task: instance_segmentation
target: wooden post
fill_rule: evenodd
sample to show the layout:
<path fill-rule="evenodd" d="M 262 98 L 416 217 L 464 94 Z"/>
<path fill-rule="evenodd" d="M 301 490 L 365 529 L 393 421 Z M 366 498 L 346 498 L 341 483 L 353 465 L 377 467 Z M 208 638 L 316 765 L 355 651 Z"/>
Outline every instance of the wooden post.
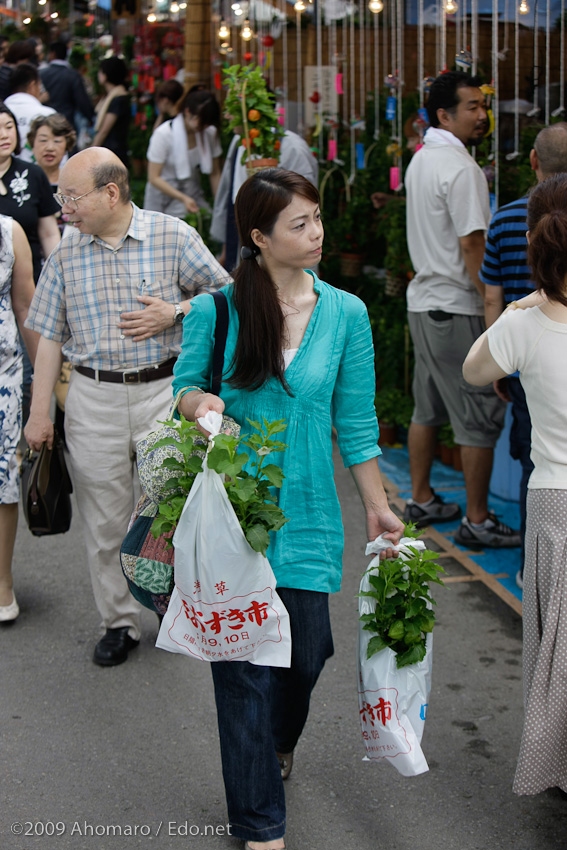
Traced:
<path fill-rule="evenodd" d="M 185 88 L 187 89 L 199 82 L 208 84 L 211 74 L 210 60 L 211 52 L 210 38 L 211 34 L 211 5 L 210 0 L 188 0 L 185 21 L 185 41 L 184 54 Z"/>

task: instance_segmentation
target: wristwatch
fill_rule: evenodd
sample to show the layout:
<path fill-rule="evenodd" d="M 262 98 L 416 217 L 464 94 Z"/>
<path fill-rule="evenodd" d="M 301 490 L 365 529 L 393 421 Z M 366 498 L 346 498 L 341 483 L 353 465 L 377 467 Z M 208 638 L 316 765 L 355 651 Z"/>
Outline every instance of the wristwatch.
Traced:
<path fill-rule="evenodd" d="M 182 303 L 177 303 L 175 306 L 174 320 L 174 324 L 181 324 L 185 317 L 185 313 L 181 304 Z"/>

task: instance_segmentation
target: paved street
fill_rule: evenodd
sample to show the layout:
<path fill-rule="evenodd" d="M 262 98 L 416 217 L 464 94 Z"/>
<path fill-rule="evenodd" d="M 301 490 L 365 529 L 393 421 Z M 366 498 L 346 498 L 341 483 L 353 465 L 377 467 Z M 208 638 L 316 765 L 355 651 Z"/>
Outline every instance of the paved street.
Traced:
<path fill-rule="evenodd" d="M 75 516 L 70 534 L 35 540 L 20 523 L 15 562 L 16 589 L 22 613 L 15 625 L 2 628 L 0 827 L 0 850 L 128 850 L 132 848 L 235 850 L 243 845 L 226 835 L 226 817 L 209 666 L 153 648 L 158 620 L 147 611 L 143 640 L 125 665 L 102 670 L 90 661 L 99 626 L 85 564 L 80 522 Z M 416 778 L 404 778 L 389 764 L 365 764 L 358 720 L 355 649 L 357 629 L 356 594 L 364 565 L 364 523 L 354 486 L 338 459 L 337 473 L 346 530 L 345 572 L 342 592 L 331 599 L 336 655 L 329 661 L 313 697 L 310 720 L 297 751 L 293 773 L 286 784 L 289 850 L 546 850 L 563 850 L 567 845 L 567 801 L 556 791 L 529 798 L 514 797 L 511 788 L 521 729 L 521 617 L 456 561 L 450 563 L 451 584 L 435 590 L 439 622 L 434 635 L 433 685 L 423 743 L 431 771 Z"/>

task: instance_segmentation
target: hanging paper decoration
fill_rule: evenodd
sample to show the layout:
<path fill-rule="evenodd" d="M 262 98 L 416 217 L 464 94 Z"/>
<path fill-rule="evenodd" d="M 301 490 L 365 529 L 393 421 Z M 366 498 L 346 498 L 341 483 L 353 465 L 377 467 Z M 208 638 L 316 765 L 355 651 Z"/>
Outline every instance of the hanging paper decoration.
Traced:
<path fill-rule="evenodd" d="M 418 109 L 418 117 L 424 128 L 425 129 L 429 124 L 428 114 L 426 109 L 422 107 L 422 108 Z"/>
<path fill-rule="evenodd" d="M 364 169 L 365 165 L 364 145 L 360 142 L 356 142 L 356 166 L 358 170 Z"/>
<path fill-rule="evenodd" d="M 221 73 L 217 70 L 214 75 L 214 85 L 216 90 L 220 91 L 222 86 L 221 79 Z"/>
<path fill-rule="evenodd" d="M 395 120 L 396 114 L 396 96 L 391 95 L 387 97 L 386 108 L 386 120 Z"/>
<path fill-rule="evenodd" d="M 244 53 L 243 57 L 246 62 L 249 62 L 252 58 L 252 54 L 251 52 L 248 52 Z"/>
<path fill-rule="evenodd" d="M 436 79 L 432 76 L 428 76 L 424 78 L 423 83 L 423 88 L 424 92 L 429 92 L 429 91 L 435 80 Z"/>
<path fill-rule="evenodd" d="M 466 73 L 468 73 L 472 66 L 472 56 L 469 50 L 462 50 L 455 56 L 455 61 L 457 69 Z"/>
<path fill-rule="evenodd" d="M 392 166 L 390 169 L 390 190 L 395 191 L 400 188 L 400 169 L 396 166 Z"/>
<path fill-rule="evenodd" d="M 318 91 L 314 91 L 310 97 L 309 99 L 312 103 L 316 104 L 319 103 L 320 97 L 319 93 Z"/>
<path fill-rule="evenodd" d="M 327 160 L 332 162 L 337 156 L 337 141 L 333 139 L 329 139 L 328 143 L 328 147 Z"/>
<path fill-rule="evenodd" d="M 315 117 L 316 119 L 315 129 L 313 131 L 313 137 L 318 137 L 321 132 L 322 127 L 321 124 L 321 117 L 320 113 L 317 113 Z"/>
<path fill-rule="evenodd" d="M 262 45 L 267 48 L 272 48 L 274 44 L 274 39 L 271 35 L 267 35 L 262 37 Z"/>
<path fill-rule="evenodd" d="M 344 94 L 343 87 L 343 73 L 337 73 L 335 79 L 335 89 L 337 94 L 342 95 Z"/>
<path fill-rule="evenodd" d="M 283 126 L 285 125 L 285 108 L 283 107 L 279 107 L 275 110 L 278 116 L 278 123 Z"/>
<path fill-rule="evenodd" d="M 396 74 L 389 74 L 385 77 L 384 82 L 387 88 L 392 89 L 397 88 L 399 84 L 399 76 L 396 72 Z"/>

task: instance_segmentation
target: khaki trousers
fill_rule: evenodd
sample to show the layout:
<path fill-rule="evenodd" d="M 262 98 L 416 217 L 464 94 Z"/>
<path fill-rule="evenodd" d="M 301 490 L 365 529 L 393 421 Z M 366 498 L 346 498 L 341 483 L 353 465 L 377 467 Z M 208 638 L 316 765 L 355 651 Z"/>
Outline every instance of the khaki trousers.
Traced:
<path fill-rule="evenodd" d="M 96 604 L 101 616 L 103 629 L 128 627 L 130 636 L 139 640 L 141 607 L 130 593 L 120 565 L 119 549 L 127 530 L 129 520 L 140 493 L 136 464 L 135 444 L 158 426 L 156 421 L 165 418 L 172 399 L 171 378 L 167 377 L 147 383 L 129 384 L 100 383 L 73 370 L 71 375 L 65 414 L 65 435 L 70 457 L 71 472 L 78 509 L 82 519 L 87 557 Z"/>

